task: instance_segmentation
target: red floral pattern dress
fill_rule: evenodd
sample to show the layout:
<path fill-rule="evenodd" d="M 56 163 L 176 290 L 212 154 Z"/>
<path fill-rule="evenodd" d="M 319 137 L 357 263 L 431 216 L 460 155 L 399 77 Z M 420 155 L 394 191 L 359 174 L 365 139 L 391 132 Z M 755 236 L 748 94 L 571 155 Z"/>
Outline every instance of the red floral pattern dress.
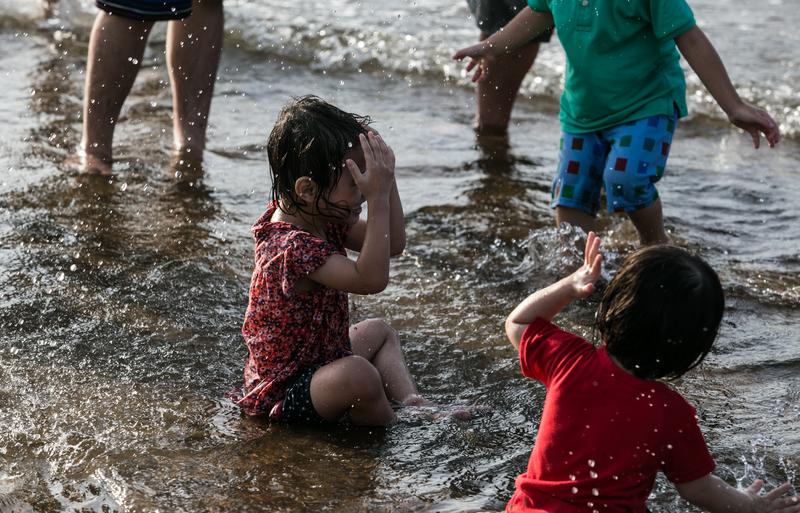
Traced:
<path fill-rule="evenodd" d="M 237 402 L 246 414 L 279 417 L 281 404 L 288 387 L 299 373 L 309 368 L 315 368 L 351 354 L 349 335 L 349 310 L 347 293 L 322 286 L 307 293 L 293 290 L 298 281 L 319 268 L 334 254 L 346 255 L 344 243 L 348 228 L 342 225 L 329 224 L 326 230 L 326 241 L 289 223 L 269 221 L 277 207 L 271 202 L 252 229 L 255 239 L 255 266 L 250 285 L 249 300 L 242 331 L 249 353 L 244 370 L 244 396 Z"/>

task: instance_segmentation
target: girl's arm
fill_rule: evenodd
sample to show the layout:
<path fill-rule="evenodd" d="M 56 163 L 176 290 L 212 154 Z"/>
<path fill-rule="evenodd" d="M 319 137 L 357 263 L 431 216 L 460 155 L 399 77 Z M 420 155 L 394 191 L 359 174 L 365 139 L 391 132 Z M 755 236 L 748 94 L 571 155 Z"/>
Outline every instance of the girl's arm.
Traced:
<path fill-rule="evenodd" d="M 713 46 L 699 27 L 695 26 L 674 39 L 680 51 L 710 93 L 728 117 L 731 123 L 747 131 L 752 137 L 755 148 L 759 148 L 760 138 L 762 132 L 771 147 L 778 143 L 780 136 L 779 128 L 774 120 L 764 111 L 745 103 L 739 96 L 731 82 L 723 63 Z"/>
<path fill-rule="evenodd" d="M 743 491 L 737 490 L 712 473 L 702 478 L 692 481 L 675 485 L 677 490 L 682 497 L 689 502 L 712 513 L 795 513 L 800 512 L 800 499 L 796 496 L 785 496 L 791 489 L 791 484 L 785 483 L 762 496 L 758 494 L 763 484 L 762 480 L 757 480 L 749 487 Z"/>
<path fill-rule="evenodd" d="M 473 82 L 485 79 L 497 56 L 505 53 L 509 53 L 521 47 L 554 25 L 552 14 L 535 11 L 526 7 L 504 27 L 488 38 L 479 43 L 457 51 L 452 57 L 457 61 L 469 56 L 471 60 L 466 69 L 470 72 L 477 64 L 478 66 L 472 78 Z"/>
<path fill-rule="evenodd" d="M 402 253 L 405 247 L 406 242 L 405 233 L 405 223 L 402 205 L 395 180 L 393 183 L 389 199 L 390 225 L 390 256 L 396 256 Z M 361 251 L 365 239 L 367 222 L 363 220 L 359 220 L 350 230 L 345 241 L 345 246 L 354 251 Z"/>
<path fill-rule="evenodd" d="M 388 285 L 390 233 L 390 199 L 394 177 L 394 158 L 392 152 L 379 136 L 371 132 L 367 136 L 359 135 L 360 141 L 365 157 L 366 169 L 363 174 L 354 161 L 347 159 L 346 165 L 361 192 L 367 199 L 368 211 L 363 244 L 358 258 L 354 261 L 342 255 L 333 255 L 318 269 L 309 275 L 310 279 L 325 286 L 350 293 L 369 294 L 382 291 Z"/>
<path fill-rule="evenodd" d="M 505 329 L 507 336 L 514 347 L 518 348 L 521 337 L 527 326 L 538 317 L 545 319 L 549 321 L 573 300 L 587 297 L 594 291 L 594 282 L 599 278 L 602 262 L 602 256 L 599 251 L 600 240 L 594 232 L 590 232 L 587 237 L 583 266 L 571 275 L 551 285 L 532 294 L 515 308 L 505 321 Z"/>

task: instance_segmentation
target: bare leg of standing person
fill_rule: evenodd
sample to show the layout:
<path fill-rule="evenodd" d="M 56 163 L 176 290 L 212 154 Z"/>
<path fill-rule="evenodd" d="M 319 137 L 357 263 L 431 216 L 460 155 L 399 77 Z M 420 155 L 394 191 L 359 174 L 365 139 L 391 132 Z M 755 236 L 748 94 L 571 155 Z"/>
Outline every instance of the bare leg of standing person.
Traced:
<path fill-rule="evenodd" d="M 595 217 L 579 209 L 560 206 L 556 206 L 555 211 L 556 225 L 559 226 L 565 222 L 573 226 L 581 228 L 587 234 L 591 231 L 596 231 L 596 221 Z"/>
<path fill-rule="evenodd" d="M 167 40 L 167 60 L 173 94 L 173 127 L 174 147 L 183 158 L 200 163 L 205 145 L 205 136 L 212 96 L 223 41 L 223 9 L 221 0 L 198 0 L 194 3 L 192 15 L 183 20 L 170 22 Z"/>
<path fill-rule="evenodd" d="M 662 205 L 660 199 L 656 199 L 651 205 L 642 209 L 628 213 L 629 217 L 636 228 L 640 239 L 640 244 L 643 246 L 669 243 L 669 238 L 666 233 L 663 222 Z"/>
<path fill-rule="evenodd" d="M 483 134 L 500 133 L 505 133 L 509 124 L 512 110 L 522 81 L 534 62 L 539 50 L 539 43 L 532 43 L 523 47 L 513 54 L 501 56 L 497 58 L 494 70 L 490 70 L 487 80 L 477 83 L 477 106 L 476 131 Z M 481 32 L 480 40 L 486 39 L 490 34 Z"/>
<path fill-rule="evenodd" d="M 83 132 L 80 147 L 81 172 L 100 174 L 110 174 L 112 163 L 112 143 L 114 131 L 122 106 L 131 89 L 139 69 L 149 33 L 152 27 L 153 22 L 139 21 L 102 12 L 97 15 L 90 36 L 84 94 L 83 117 Z"/>

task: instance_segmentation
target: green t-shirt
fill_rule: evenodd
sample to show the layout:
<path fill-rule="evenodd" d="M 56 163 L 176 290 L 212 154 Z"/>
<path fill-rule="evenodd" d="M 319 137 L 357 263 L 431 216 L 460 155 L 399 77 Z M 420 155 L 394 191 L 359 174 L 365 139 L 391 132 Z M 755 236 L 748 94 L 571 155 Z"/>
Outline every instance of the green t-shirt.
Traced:
<path fill-rule="evenodd" d="M 677 105 L 680 116 L 686 116 L 685 79 L 679 61 L 680 57 L 673 39 L 695 26 L 692 10 L 684 0 L 528 0 L 528 5 L 535 11 L 552 13 L 557 34 L 566 53 L 566 83 L 561 99 L 560 120 L 564 131 L 577 133 L 601 130 L 631 121 L 655 115 L 672 115 Z"/>

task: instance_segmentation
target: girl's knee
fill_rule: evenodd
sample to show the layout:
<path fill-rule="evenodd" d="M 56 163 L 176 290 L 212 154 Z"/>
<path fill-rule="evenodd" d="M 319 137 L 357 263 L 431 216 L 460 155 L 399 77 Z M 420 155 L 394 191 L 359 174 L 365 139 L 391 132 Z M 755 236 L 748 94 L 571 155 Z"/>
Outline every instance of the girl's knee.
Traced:
<path fill-rule="evenodd" d="M 340 377 L 340 384 L 344 392 L 351 397 L 365 401 L 369 401 L 384 397 L 382 380 L 380 374 L 373 364 L 366 359 L 360 356 L 353 355 L 345 358 L 345 364 Z"/>
<path fill-rule="evenodd" d="M 369 340 L 377 341 L 380 340 L 398 341 L 398 334 L 393 328 L 382 319 L 378 318 L 374 318 L 365 320 L 357 324 L 352 327 L 351 336 L 353 337 L 358 336 L 359 332 Z"/>
<path fill-rule="evenodd" d="M 376 318 L 374 319 L 370 319 L 366 321 L 372 329 L 379 333 L 386 339 L 392 339 L 397 340 L 398 336 L 396 330 L 382 319 Z"/>

